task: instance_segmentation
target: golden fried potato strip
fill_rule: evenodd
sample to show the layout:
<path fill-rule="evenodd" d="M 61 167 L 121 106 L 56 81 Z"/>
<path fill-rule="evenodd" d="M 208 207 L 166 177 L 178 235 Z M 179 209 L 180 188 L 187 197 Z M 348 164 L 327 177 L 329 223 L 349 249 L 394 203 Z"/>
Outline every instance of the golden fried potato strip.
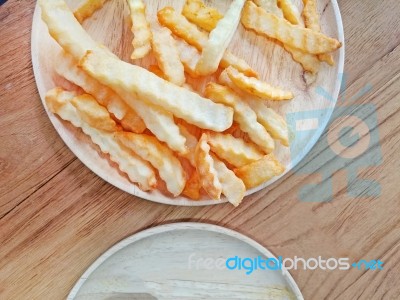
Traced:
<path fill-rule="evenodd" d="M 208 143 L 211 147 L 211 151 L 219 157 L 235 167 L 241 167 L 248 164 L 261 159 L 264 155 L 254 144 L 246 143 L 242 138 L 236 138 L 229 134 L 213 133 L 208 133 Z"/>
<path fill-rule="evenodd" d="M 206 88 L 205 95 L 217 103 L 221 103 L 231 107 L 235 110 L 234 117 L 234 121 L 238 123 L 241 130 L 249 135 L 250 139 L 265 152 L 268 153 L 272 152 L 275 148 L 275 144 L 273 139 L 263 126 L 257 121 L 257 116 L 247 103 L 242 100 L 232 89 L 215 83 L 209 83 Z"/>
<path fill-rule="evenodd" d="M 213 130 L 219 132 L 225 130 L 231 126 L 233 113 L 232 109 L 213 102 L 181 87 L 179 87 L 160 78 L 147 70 L 137 66 L 129 64 L 100 52 L 95 52 L 89 51 L 87 55 L 80 61 L 80 66 L 93 77 L 113 89 L 122 96 L 121 92 L 131 93 L 151 104 L 160 106 L 182 119 L 201 128 Z M 134 103 L 130 105 L 134 108 Z"/>
<path fill-rule="evenodd" d="M 244 197 L 246 190 L 245 185 L 241 179 L 236 176 L 234 172 L 229 169 L 224 163 L 219 160 L 214 156 L 212 156 L 214 163 L 214 167 L 217 173 L 217 175 L 222 187 L 222 194 L 226 196 L 227 200 L 236 207 L 238 207 L 242 201 Z"/>
<path fill-rule="evenodd" d="M 216 200 L 220 199 L 222 191 L 222 187 L 218 177 L 217 171 L 215 169 L 214 165 L 214 161 L 210 154 L 210 147 L 207 143 L 207 135 L 203 134 L 195 150 L 195 156 L 196 168 L 199 175 L 201 184 L 203 188 L 206 192 L 211 198 Z"/>
<path fill-rule="evenodd" d="M 302 18 L 301 20 L 301 15 L 298 9 L 294 3 L 290 0 L 278 0 L 278 4 L 281 9 L 286 20 L 287 20 L 294 25 L 302 25 L 302 27 L 304 26 Z"/>
<path fill-rule="evenodd" d="M 219 65 L 236 31 L 240 21 L 241 15 L 245 0 L 234 0 L 224 17 L 219 21 L 216 27 L 212 30 L 206 43 L 203 47 L 203 51 L 196 67 L 196 71 L 199 75 L 204 76 L 209 75 L 217 71 Z"/>
<path fill-rule="evenodd" d="M 264 127 L 271 135 L 275 139 L 280 141 L 283 146 L 289 146 L 289 133 L 288 126 L 284 118 L 272 109 L 267 107 L 266 103 L 253 96 L 246 93 L 237 88 L 230 79 L 225 69 L 220 75 L 219 82 L 222 84 L 230 88 L 239 95 L 242 100 L 249 104 L 249 105 L 257 115 L 257 121 L 264 126 Z"/>
<path fill-rule="evenodd" d="M 171 7 L 165 7 L 159 11 L 157 15 L 160 23 L 164 26 L 168 28 L 172 31 L 174 35 L 181 38 L 191 45 L 195 47 L 200 51 L 202 51 L 208 40 L 208 37 L 206 33 L 199 30 L 196 25 L 191 23 L 181 14 L 177 12 Z M 238 69 L 240 71 L 249 76 L 257 77 L 258 73 L 251 68 L 244 60 L 237 57 L 228 51 L 226 51 L 221 61 L 221 67 L 224 68 L 231 65 Z"/>
<path fill-rule="evenodd" d="M 125 132 L 116 132 L 115 136 L 119 143 L 131 150 L 144 160 L 149 161 L 153 167 L 157 169 L 161 178 L 166 184 L 168 191 L 176 197 L 176 196 L 180 195 L 185 187 L 186 181 L 186 175 L 178 159 L 174 156 L 174 152 L 164 145 L 159 142 L 155 137 L 143 134 L 137 134 Z"/>
<path fill-rule="evenodd" d="M 185 4 L 182 11 L 182 15 L 186 17 L 189 21 L 195 24 L 201 28 L 209 32 L 215 28 L 217 24 L 223 17 L 217 9 L 206 6 L 202 0 L 186 0 Z"/>
<path fill-rule="evenodd" d="M 186 185 L 182 193 L 182 194 L 190 199 L 195 200 L 199 200 L 201 196 L 201 188 L 202 188 L 199 176 L 197 172 L 193 172 L 191 176 L 189 178 L 186 183 Z"/>
<path fill-rule="evenodd" d="M 292 92 L 285 91 L 279 88 L 272 86 L 253 77 L 248 77 L 241 73 L 233 67 L 230 67 L 225 70 L 234 84 L 240 89 L 248 93 L 263 99 L 276 100 L 288 100 L 293 99 L 294 96 Z"/>
<path fill-rule="evenodd" d="M 138 157 L 121 148 L 114 136 L 115 131 L 120 130 L 110 116 L 106 116 L 106 110 L 97 103 L 95 99 L 88 95 L 76 96 L 59 88 L 57 88 L 48 92 L 46 96 L 46 104 L 50 111 L 60 116 L 63 120 L 71 122 L 76 127 L 81 128 L 84 133 L 89 136 L 94 143 L 99 146 L 103 153 L 109 154 L 111 160 L 117 164 L 122 172 L 126 173 L 131 181 L 138 184 L 141 189 L 145 191 L 153 189 L 157 184 L 156 176 L 150 164 Z M 100 116 L 104 117 L 104 121 L 100 121 Z M 114 123 L 114 132 L 110 131 Z M 106 129 L 108 130 L 103 130 L 105 125 L 103 124 L 107 124 Z M 96 117 L 91 121 L 92 115 Z"/>
<path fill-rule="evenodd" d="M 303 0 L 304 7 L 302 13 L 306 27 L 316 32 L 321 32 L 320 21 L 319 16 L 317 10 L 317 4 L 315 0 Z M 332 66 L 335 64 L 333 57 L 331 54 L 326 53 L 318 56 L 320 60 L 325 62 Z"/>
<path fill-rule="evenodd" d="M 235 174 L 243 181 L 247 189 L 254 188 L 268 181 L 274 177 L 281 175 L 285 171 L 285 167 L 277 160 L 273 154 L 270 154 L 263 157 L 262 159 L 245 166 L 241 167 L 234 170 Z"/>
<path fill-rule="evenodd" d="M 43 21 L 47 24 L 50 34 L 66 52 L 70 54 L 77 60 L 81 59 L 85 55 L 88 50 L 93 50 L 102 51 L 110 55 L 113 55 L 108 49 L 94 41 L 90 36 L 83 28 L 66 4 L 64 0 L 39 0 L 38 2 L 41 8 Z"/>
<path fill-rule="evenodd" d="M 94 13 L 95 12 L 103 7 L 104 3 L 109 0 L 85 0 L 78 8 L 74 13 L 75 16 L 77 20 L 81 23 L 86 19 L 91 17 Z"/>
<path fill-rule="evenodd" d="M 62 52 L 56 57 L 57 62 L 55 66 L 56 73 L 80 87 L 87 93 L 91 95 L 103 106 L 118 119 L 125 130 L 137 133 L 142 133 L 146 128 L 146 126 L 141 118 L 138 116 L 136 112 L 127 105 L 121 97 L 108 87 L 101 84 L 96 80 L 92 78 L 77 66 L 76 62 L 71 55 L 64 52 Z"/>
<path fill-rule="evenodd" d="M 193 167 L 196 167 L 195 156 L 195 150 L 198 143 L 198 139 L 193 135 L 189 132 L 189 131 L 184 125 L 180 124 L 179 125 L 180 133 L 185 137 L 186 141 L 186 146 L 188 150 L 189 151 L 181 156 L 185 157 L 188 160 Z"/>
<path fill-rule="evenodd" d="M 196 66 L 201 54 L 199 52 L 196 48 L 190 45 L 185 41 L 182 39 L 178 38 L 175 40 L 176 44 L 182 64 L 184 65 L 185 72 L 189 74 L 190 76 L 194 78 L 198 77 L 198 74 L 196 72 Z"/>
<path fill-rule="evenodd" d="M 146 18 L 146 8 L 142 0 L 127 0 L 130 11 L 130 14 L 132 22 L 132 26 L 131 30 L 134 36 L 132 43 L 134 50 L 131 56 L 131 59 L 139 59 L 144 57 L 151 52 L 151 33 L 150 26 Z"/>
<path fill-rule="evenodd" d="M 281 9 L 279 8 L 277 0 L 253 0 L 254 3 L 258 6 L 264 9 L 264 10 L 273 14 L 280 18 L 283 18 L 283 13 Z"/>
<path fill-rule="evenodd" d="M 177 46 L 175 41 L 171 34 L 170 30 L 164 27 L 158 27 L 160 28 L 154 26 L 152 29 L 152 48 L 159 66 L 163 73 L 165 77 L 165 79 L 181 87 L 185 82 L 184 66 L 181 61 Z"/>
<path fill-rule="evenodd" d="M 335 39 L 326 36 L 318 32 L 315 32 L 309 29 L 294 25 L 287 21 L 267 12 L 261 8 L 257 7 L 253 2 L 247 1 L 243 11 L 242 19 L 242 23 L 246 28 L 254 31 L 259 34 L 264 34 L 281 42 L 291 47 L 297 48 L 305 52 L 313 54 L 320 54 L 330 52 L 340 48 L 342 44 Z"/>

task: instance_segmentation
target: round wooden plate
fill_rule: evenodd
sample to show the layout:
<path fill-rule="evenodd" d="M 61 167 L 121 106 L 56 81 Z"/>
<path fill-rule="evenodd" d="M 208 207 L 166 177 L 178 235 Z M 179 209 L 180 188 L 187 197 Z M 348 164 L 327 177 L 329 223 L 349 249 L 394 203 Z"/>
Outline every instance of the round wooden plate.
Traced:
<path fill-rule="evenodd" d="M 101 256 L 88 268 L 75 285 L 66 300 L 137 299 L 156 299 L 154 298 L 144 298 L 145 294 L 160 299 L 304 299 L 297 285 L 286 269 L 278 270 L 256 270 L 247 276 L 245 270 L 230 270 L 225 267 L 225 261 L 229 258 L 237 256 L 241 258 L 276 258 L 272 253 L 250 238 L 231 230 L 214 225 L 198 223 L 176 223 L 156 227 L 137 233 L 113 246 Z"/>
<path fill-rule="evenodd" d="M 269 104 L 286 118 L 296 114 L 297 121 L 291 131 L 302 131 L 301 140 L 295 140 L 296 147 L 289 148 L 278 145 L 275 154 L 286 167 L 286 172 L 290 171 L 311 149 L 319 138 L 326 126 L 334 109 L 340 88 L 344 61 L 344 46 L 333 54 L 337 65 L 333 67 L 323 64 L 316 80 L 313 84 L 307 85 L 304 77 L 304 73 L 300 65 L 292 60 L 291 56 L 280 47 L 265 38 L 245 30 L 241 24 L 229 48 L 234 53 L 240 57 L 245 58 L 248 63 L 260 73 L 260 78 L 274 85 L 284 87 L 294 92 L 296 98 L 291 101 Z M 100 154 L 97 148 L 84 136 L 82 132 L 48 112 L 46 107 L 50 119 L 60 136 L 75 155 L 90 169 L 99 176 L 111 184 L 133 195 L 152 201 L 174 205 L 198 206 L 225 203 L 225 199 L 218 201 L 206 199 L 199 201 L 193 201 L 184 197 L 172 198 L 158 191 L 144 192 L 131 182 L 113 166 L 105 156 Z M 130 31 L 129 14 L 125 1 L 108 1 L 103 8 L 83 24 L 93 38 L 107 46 L 122 59 L 128 61 L 132 50 L 132 35 Z M 45 94 L 49 90 L 59 85 L 66 85 L 54 73 L 55 56 L 61 49 L 50 36 L 46 26 L 41 19 L 40 9 L 37 5 L 34 15 L 32 29 L 32 62 L 38 90 L 44 105 Z M 321 21 L 322 31 L 329 36 L 333 37 L 344 43 L 343 27 L 339 9 L 336 0 L 320 0 L 318 4 L 321 15 Z M 152 20 L 156 20 L 156 13 L 161 7 L 172 6 L 180 10 L 185 0 L 158 0 L 156 1 L 147 1 L 147 13 Z M 230 1 L 205 1 L 224 12 L 228 8 Z M 278 179 L 278 177 L 246 193 L 248 195 L 265 188 Z M 73 10 L 81 0 L 68 0 L 67 2 Z M 147 66 L 153 59 L 149 58 L 135 63 Z M 309 112 L 317 112 L 318 116 L 317 120 L 309 120 Z M 301 0 L 294 0 L 300 5 Z M 201 81 L 195 84 L 202 85 Z"/>

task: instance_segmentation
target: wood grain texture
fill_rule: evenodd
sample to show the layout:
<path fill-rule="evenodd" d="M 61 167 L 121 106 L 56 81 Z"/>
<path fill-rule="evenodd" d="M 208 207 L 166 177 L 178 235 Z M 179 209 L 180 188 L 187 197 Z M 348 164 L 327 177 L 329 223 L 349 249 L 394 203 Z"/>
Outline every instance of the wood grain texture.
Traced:
<path fill-rule="evenodd" d="M 103 252 L 118 241 L 138 231 L 160 224 L 181 221 L 189 221 L 213 223 L 231 228 L 255 239 L 277 255 L 287 257 L 346 256 L 353 260 L 381 258 L 385 263 L 383 271 L 291 271 L 306 299 L 397 299 L 400 294 L 400 189 L 399 134 L 397 130 L 400 125 L 400 33 L 396 14 L 400 9 L 400 3 L 396 0 L 375 1 L 371 0 L 339 1 L 344 24 L 347 48 L 345 68 L 348 74 L 347 96 L 351 98 L 367 83 L 372 83 L 373 90 L 353 103 L 359 105 L 371 103 L 377 108 L 379 134 L 383 160 L 380 166 L 360 170 L 359 176 L 379 181 L 382 188 L 381 196 L 352 199 L 346 192 L 346 173 L 341 171 L 334 173 L 334 201 L 326 203 L 304 203 L 299 200 L 298 193 L 301 187 L 315 178 L 291 173 L 273 185 L 271 191 L 263 190 L 251 196 L 237 210 L 226 204 L 215 207 L 173 207 L 144 201 L 124 193 L 101 180 L 73 156 L 55 132 L 42 106 L 33 77 L 30 54 L 30 31 L 33 11 L 36 1 L 30 0 L 23 1 L 9 0 L 0 9 L 0 158 L 0 299 L 64 299 L 75 282 L 89 265 Z M 319 142 L 300 167 L 316 161 L 320 145 Z"/>

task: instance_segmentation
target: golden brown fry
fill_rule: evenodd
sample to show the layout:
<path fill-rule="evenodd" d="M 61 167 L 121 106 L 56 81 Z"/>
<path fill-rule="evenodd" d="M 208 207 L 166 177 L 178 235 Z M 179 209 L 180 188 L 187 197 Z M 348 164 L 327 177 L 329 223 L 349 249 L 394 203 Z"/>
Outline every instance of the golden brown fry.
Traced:
<path fill-rule="evenodd" d="M 96 80 L 92 78 L 77 66 L 76 62 L 72 57 L 72 56 L 62 51 L 57 57 L 57 62 L 55 65 L 56 72 L 61 76 L 80 87 L 87 93 L 91 95 L 103 106 L 118 119 L 125 130 L 137 133 L 142 133 L 146 128 L 146 126 L 141 118 L 137 114 L 136 112 L 127 105 L 121 97 L 108 87 L 101 84 Z"/>
<path fill-rule="evenodd" d="M 132 32 L 134 36 L 132 43 L 134 50 L 131 56 L 131 59 L 139 59 L 145 57 L 151 50 L 151 32 L 149 24 L 146 18 L 146 8 L 142 0 L 127 0 L 130 11 L 130 14 L 132 22 Z"/>
<path fill-rule="evenodd" d="M 248 29 L 254 30 L 257 34 L 264 34 L 281 42 L 291 47 L 297 48 L 303 51 L 313 54 L 320 54 L 330 52 L 340 48 L 342 44 L 335 39 L 326 36 L 318 32 L 315 32 L 309 29 L 294 25 L 287 21 L 267 12 L 261 8 L 257 7 L 253 2 L 247 1 L 243 11 L 242 20 L 242 24 Z"/>
<path fill-rule="evenodd" d="M 242 91 L 236 87 L 230 79 L 225 69 L 220 75 L 219 82 L 222 84 L 227 86 L 240 96 L 242 100 L 249 104 L 249 105 L 257 115 L 257 121 L 264 126 L 264 127 L 271 135 L 275 139 L 280 141 L 283 146 L 289 146 L 289 133 L 288 126 L 286 122 L 283 117 L 282 117 L 272 109 L 267 107 L 266 103 L 264 101 L 260 101 L 258 97 L 252 96 Z"/>
<path fill-rule="evenodd" d="M 156 28 L 152 27 L 152 44 L 153 52 L 157 60 L 158 64 L 164 75 L 166 80 L 175 84 L 181 87 L 185 82 L 184 67 L 180 59 L 180 56 L 175 41 L 172 36 L 170 30 L 164 27 Z"/>
<path fill-rule="evenodd" d="M 182 11 L 182 15 L 186 17 L 189 21 L 195 24 L 201 28 L 209 32 L 213 30 L 216 26 L 219 21 L 224 17 L 217 9 L 206 6 L 202 0 L 186 0 L 185 4 Z"/>
<path fill-rule="evenodd" d="M 278 7 L 278 1 L 276 0 L 253 0 L 254 3 L 258 6 L 264 9 L 264 10 L 273 14 L 280 18 L 283 18 L 283 14 L 282 10 Z"/>
<path fill-rule="evenodd" d="M 124 146 L 131 150 L 143 159 L 150 162 L 153 167 L 157 169 L 161 178 L 166 184 L 168 191 L 174 195 L 175 197 L 181 194 L 186 184 L 186 177 L 183 169 L 178 159 L 174 156 L 174 152 L 164 145 L 159 142 L 155 137 L 143 134 L 137 134 L 125 132 L 116 132 L 115 135 L 116 139 Z"/>
<path fill-rule="evenodd" d="M 84 70 L 104 84 L 112 88 L 119 93 L 124 92 L 136 95 L 147 102 L 162 107 L 182 119 L 201 128 L 217 131 L 222 131 L 228 128 L 232 125 L 233 110 L 222 105 L 213 103 L 213 102 L 181 87 L 179 87 L 160 78 L 147 70 L 137 66 L 126 63 L 118 59 L 102 53 L 89 51 L 87 55 L 81 60 L 80 64 Z"/>
<path fill-rule="evenodd" d="M 208 133 L 208 143 L 211 147 L 211 151 L 219 157 L 235 167 L 241 167 L 250 163 L 258 160 L 262 158 L 264 154 L 253 144 L 247 143 L 242 139 L 236 138 L 229 134 L 213 133 Z"/>
<path fill-rule="evenodd" d="M 103 7 L 104 3 L 109 0 L 85 0 L 74 13 L 75 16 L 77 20 L 81 23 L 86 19 L 92 16 L 94 12 L 95 12 Z"/>
<path fill-rule="evenodd" d="M 224 163 L 219 160 L 214 156 L 212 156 L 214 163 L 214 167 L 217 173 L 217 175 L 222 187 L 222 194 L 226 196 L 227 200 L 236 207 L 241 203 L 244 197 L 246 190 L 246 188 L 242 180 L 237 177 L 234 172 L 229 169 Z"/>
<path fill-rule="evenodd" d="M 193 172 L 187 181 L 184 189 L 182 193 L 182 194 L 190 199 L 195 200 L 199 200 L 201 195 L 200 193 L 201 189 L 201 184 L 199 176 L 197 172 Z"/>
<path fill-rule="evenodd" d="M 196 66 L 196 72 L 201 76 L 205 76 L 210 75 L 216 71 L 236 31 L 240 21 L 241 15 L 245 0 L 234 0 L 223 18 L 218 23 L 216 27 L 212 30 L 206 43 L 203 47 L 201 56 Z"/>
<path fill-rule="evenodd" d="M 220 181 L 219 181 L 217 172 L 214 167 L 214 161 L 210 154 L 210 147 L 207 143 L 207 135 L 203 134 L 196 148 L 195 152 L 195 156 L 196 168 L 200 178 L 201 183 L 203 188 L 206 192 L 211 198 L 216 200 L 220 199 L 222 191 L 222 187 Z"/>
<path fill-rule="evenodd" d="M 225 70 L 234 84 L 240 89 L 250 94 L 254 95 L 263 99 L 276 100 L 291 100 L 294 96 L 292 92 L 288 92 L 276 87 L 274 87 L 253 77 L 248 77 L 241 73 L 233 67 L 230 67 Z"/>
<path fill-rule="evenodd" d="M 200 51 L 202 51 L 208 40 L 207 34 L 199 30 L 196 25 L 191 23 L 181 14 L 177 12 L 171 7 L 166 7 L 158 12 L 158 19 L 160 23 L 164 26 L 168 28 L 177 36 L 181 38 L 191 45 L 196 47 Z M 244 60 L 237 57 L 228 51 L 226 51 L 221 61 L 221 67 L 224 68 L 231 65 L 238 69 L 240 71 L 249 76 L 257 77 L 258 73 L 251 68 Z"/>
<path fill-rule="evenodd" d="M 270 154 L 259 160 L 250 164 L 234 170 L 235 174 L 243 181 L 247 189 L 254 188 L 268 181 L 274 177 L 281 175 L 285 170 L 284 166 L 277 160 L 273 154 Z"/>
<path fill-rule="evenodd" d="M 292 1 L 293 0 L 278 0 L 278 4 L 281 9 L 286 20 L 287 20 L 294 25 L 303 25 L 303 21 L 302 21 L 300 13 L 298 9 Z"/>
<path fill-rule="evenodd" d="M 319 17 L 317 10 L 317 4 L 315 0 L 303 0 L 304 7 L 303 9 L 303 13 L 302 13 L 306 27 L 316 32 L 321 32 L 320 22 Z M 325 61 L 327 63 L 332 66 L 335 64 L 333 57 L 331 54 L 326 53 L 318 56 L 321 61 Z"/>
<path fill-rule="evenodd" d="M 209 83 L 206 88 L 205 95 L 214 101 L 231 107 L 235 109 L 234 119 L 239 125 L 241 130 L 249 135 L 250 139 L 262 149 L 266 153 L 272 152 L 275 148 L 275 144 L 273 139 L 263 126 L 258 122 L 256 113 L 251 109 L 249 105 L 245 102 L 230 88 L 213 83 Z"/>
<path fill-rule="evenodd" d="M 156 186 L 157 182 L 155 174 L 149 163 L 121 148 L 114 136 L 114 132 L 109 132 L 114 123 L 115 131 L 120 130 L 113 121 L 110 116 L 105 114 L 105 109 L 98 104 L 95 99 L 88 95 L 75 96 L 75 95 L 57 88 L 48 92 L 46 96 L 46 104 L 50 111 L 60 116 L 63 120 L 71 122 L 76 127 L 81 128 L 84 133 L 89 136 L 94 143 L 99 146 L 103 153 L 109 154 L 111 160 L 117 164 L 122 172 L 126 173 L 131 181 L 138 184 L 141 189 L 147 191 L 152 189 Z M 105 131 L 103 124 L 108 124 Z M 105 118 L 100 122 L 100 116 Z M 96 117 L 91 120 L 92 116 Z M 84 109 L 84 111 L 79 110 Z"/>

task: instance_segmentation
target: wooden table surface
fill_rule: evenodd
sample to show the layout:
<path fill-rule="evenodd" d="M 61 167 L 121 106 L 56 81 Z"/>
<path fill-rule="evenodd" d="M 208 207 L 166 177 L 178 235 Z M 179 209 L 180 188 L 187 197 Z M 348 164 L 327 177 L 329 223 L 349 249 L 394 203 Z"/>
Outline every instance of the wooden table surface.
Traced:
<path fill-rule="evenodd" d="M 379 271 L 353 269 L 345 271 L 301 270 L 291 271 L 306 299 L 398 299 L 400 295 L 400 168 L 399 145 L 400 135 L 397 131 L 400 125 L 400 31 L 398 23 L 399 0 L 339 0 L 346 35 L 346 56 L 345 69 L 347 74 L 346 97 L 355 96 L 364 85 L 371 84 L 372 90 L 352 103 L 344 112 L 343 122 L 357 111 L 356 105 L 360 108 L 369 103 L 374 104 L 378 121 L 379 141 L 375 141 L 371 149 L 381 148 L 382 160 L 379 165 L 358 169 L 358 176 L 379 182 L 381 189 L 380 196 L 361 196 L 354 199 L 347 192 L 347 170 L 339 170 L 332 175 L 334 200 L 330 202 L 314 203 L 299 201 L 299 190 L 319 176 L 308 177 L 293 171 L 272 186 L 272 190 L 259 192 L 248 199 L 237 209 L 228 204 L 199 208 L 166 206 L 135 198 L 109 185 L 86 168 L 63 143 L 51 124 L 42 106 L 36 87 L 31 65 L 30 42 L 32 17 L 36 0 L 10 0 L 0 7 L 0 228 L 0 299 L 63 299 L 86 268 L 103 252 L 118 241 L 138 231 L 161 224 L 186 221 L 214 223 L 236 230 L 255 239 L 277 255 L 285 257 L 348 257 L 352 260 L 367 259 L 382 259 L 385 270 Z M 318 152 L 322 144 L 318 145 L 305 159 L 303 166 L 318 161 Z M 340 126 L 340 121 L 330 127 Z M 327 138 L 326 132 L 320 141 Z"/>

